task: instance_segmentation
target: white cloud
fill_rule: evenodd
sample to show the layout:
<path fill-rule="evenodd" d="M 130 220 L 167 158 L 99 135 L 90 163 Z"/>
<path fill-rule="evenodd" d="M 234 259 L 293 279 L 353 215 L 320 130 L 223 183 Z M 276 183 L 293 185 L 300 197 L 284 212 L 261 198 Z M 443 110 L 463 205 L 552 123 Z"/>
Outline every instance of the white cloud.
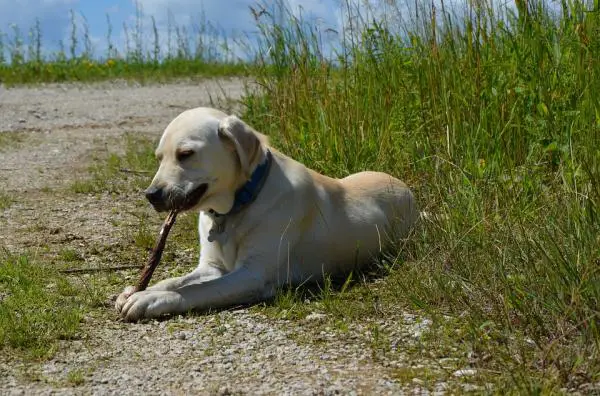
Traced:
<path fill-rule="evenodd" d="M 272 1 L 241 0 L 140 0 L 137 2 L 141 5 L 144 15 L 153 16 L 162 24 L 168 24 L 169 12 L 177 24 L 186 25 L 198 20 L 201 15 L 205 16 L 207 22 L 211 25 L 222 29 L 229 34 L 233 32 L 240 32 L 249 33 L 256 30 L 255 21 L 249 8 L 261 5 L 269 5 L 265 8 L 272 9 L 274 6 Z M 285 4 L 295 15 L 299 15 L 301 10 L 303 16 L 320 21 L 320 22 L 333 28 L 337 27 L 338 17 L 336 13 L 339 9 L 336 0 L 310 0 L 306 1 L 296 0 L 285 0 Z"/>
<path fill-rule="evenodd" d="M 169 22 L 169 12 L 174 20 L 170 21 L 180 25 L 189 25 L 199 20 L 200 16 L 204 14 L 206 19 L 211 25 L 220 27 L 227 31 L 237 30 L 242 31 L 252 28 L 252 21 L 249 6 L 255 2 L 248 0 L 206 0 L 202 1 L 188 0 L 140 0 L 139 2 L 145 15 L 154 16 L 159 23 L 166 24 Z"/>

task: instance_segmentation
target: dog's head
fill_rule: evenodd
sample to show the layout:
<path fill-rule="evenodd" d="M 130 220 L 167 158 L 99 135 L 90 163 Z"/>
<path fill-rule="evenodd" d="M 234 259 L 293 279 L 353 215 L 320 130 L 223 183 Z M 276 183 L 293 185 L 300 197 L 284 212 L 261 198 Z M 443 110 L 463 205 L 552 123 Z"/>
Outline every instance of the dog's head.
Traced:
<path fill-rule="evenodd" d="M 227 213 L 233 205 L 235 192 L 250 176 L 253 170 L 263 158 L 265 151 L 266 137 L 258 133 L 241 120 L 235 116 L 229 116 L 217 110 L 208 108 L 196 108 L 182 113 L 167 126 L 156 150 L 156 156 L 161 164 L 151 184 L 145 192 L 147 198 L 157 211 L 176 210 L 183 211 L 195 209 L 202 210 L 212 209 L 219 213 Z"/>

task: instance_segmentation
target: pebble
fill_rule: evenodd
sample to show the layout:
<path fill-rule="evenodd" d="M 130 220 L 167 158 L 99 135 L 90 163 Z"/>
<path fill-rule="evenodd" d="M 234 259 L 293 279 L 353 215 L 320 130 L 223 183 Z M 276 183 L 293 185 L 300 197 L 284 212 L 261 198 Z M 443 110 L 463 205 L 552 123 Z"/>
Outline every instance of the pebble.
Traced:
<path fill-rule="evenodd" d="M 453 372 L 454 377 L 459 377 L 472 376 L 476 374 L 477 374 L 477 370 L 473 369 L 460 369 Z"/>

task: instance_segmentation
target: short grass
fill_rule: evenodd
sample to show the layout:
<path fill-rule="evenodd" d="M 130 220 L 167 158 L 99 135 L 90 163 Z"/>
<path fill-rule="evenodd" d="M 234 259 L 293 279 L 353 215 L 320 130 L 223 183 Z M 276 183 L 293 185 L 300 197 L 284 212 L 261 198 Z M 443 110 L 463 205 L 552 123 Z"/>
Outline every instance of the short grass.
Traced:
<path fill-rule="evenodd" d="M 14 202 L 15 201 L 13 197 L 8 193 L 6 193 L 0 190 L 0 211 L 5 209 L 11 206 Z"/>
<path fill-rule="evenodd" d="M 85 374 L 83 370 L 79 369 L 76 369 L 69 372 L 68 373 L 66 378 L 66 382 L 71 385 L 74 386 L 79 386 L 85 383 Z"/>
<path fill-rule="evenodd" d="M 73 192 L 86 194 L 93 193 L 112 193 L 116 194 L 135 191 L 142 191 L 149 183 L 158 163 L 154 157 L 155 141 L 130 133 L 125 135 L 124 140 L 118 142 L 118 147 L 123 147 L 125 151 L 124 155 L 112 152 L 108 153 L 106 158 L 97 158 L 94 163 L 89 167 L 87 176 L 73 182 L 69 189 Z"/>
<path fill-rule="evenodd" d="M 8 131 L 0 131 L 0 152 L 4 151 L 10 148 L 18 147 L 22 143 L 25 141 L 28 135 L 24 133 L 20 132 Z"/>
<path fill-rule="evenodd" d="M 8 350 L 35 359 L 48 357 L 57 349 L 59 340 L 70 339 L 77 336 L 83 311 L 82 306 L 84 302 L 81 296 L 83 293 L 67 279 L 59 275 L 52 267 L 32 260 L 27 256 L 16 256 L 0 251 L 0 349 Z"/>

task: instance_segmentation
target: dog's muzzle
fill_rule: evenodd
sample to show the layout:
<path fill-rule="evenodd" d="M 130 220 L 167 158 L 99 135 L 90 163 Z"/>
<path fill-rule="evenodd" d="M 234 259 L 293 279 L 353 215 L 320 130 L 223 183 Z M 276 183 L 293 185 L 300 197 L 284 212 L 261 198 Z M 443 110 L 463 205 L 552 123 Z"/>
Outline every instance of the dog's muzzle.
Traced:
<path fill-rule="evenodd" d="M 188 192 L 178 194 L 170 193 L 163 188 L 155 187 L 150 187 L 144 192 L 147 199 L 152 205 L 156 211 L 161 212 L 176 209 L 179 211 L 183 211 L 191 209 L 197 204 L 207 191 L 208 187 L 208 183 L 204 183 Z"/>

